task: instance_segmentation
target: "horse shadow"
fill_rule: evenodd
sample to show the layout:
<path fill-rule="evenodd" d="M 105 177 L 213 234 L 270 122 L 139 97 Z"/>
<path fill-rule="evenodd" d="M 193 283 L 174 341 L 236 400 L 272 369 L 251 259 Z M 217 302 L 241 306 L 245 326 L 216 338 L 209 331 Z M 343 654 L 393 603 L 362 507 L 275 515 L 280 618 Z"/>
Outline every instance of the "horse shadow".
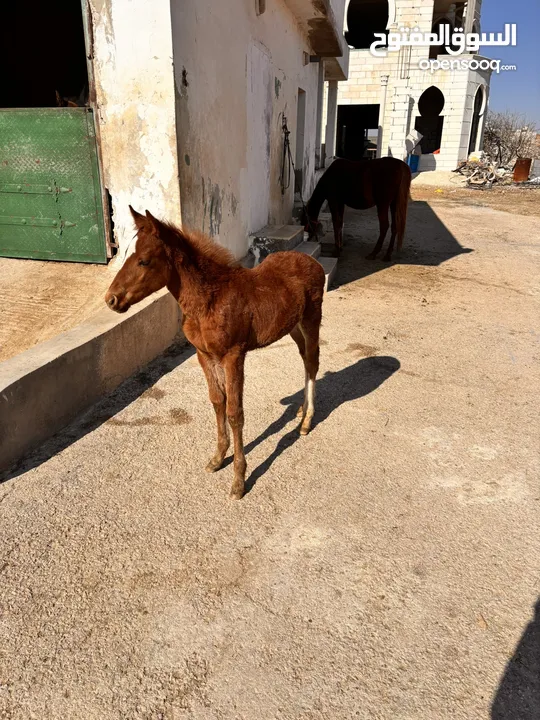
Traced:
<path fill-rule="evenodd" d="M 343 234 L 344 246 L 339 259 L 337 273 L 333 286 L 339 287 L 384 270 L 393 264 L 435 267 L 459 255 L 471 253 L 472 249 L 463 247 L 436 214 L 427 201 L 409 201 L 407 225 L 402 251 L 395 250 L 390 263 L 382 260 L 389 242 L 390 230 L 387 234 L 383 248 L 376 261 L 365 258 L 373 249 L 379 234 L 379 225 L 376 209 L 360 210 L 346 209 Z M 324 238 L 324 246 L 329 245 L 333 248 L 333 232 L 329 232 Z"/>
<path fill-rule="evenodd" d="M 535 605 L 534 617 L 525 630 L 512 657 L 506 667 L 493 701 L 491 709 L 491 720 L 538 720 L 540 716 L 540 598 Z"/>
<path fill-rule="evenodd" d="M 335 372 L 326 372 L 317 382 L 316 390 L 317 394 L 315 414 L 311 432 L 331 415 L 342 404 L 362 398 L 375 390 L 400 368 L 400 363 L 396 358 L 389 356 L 375 356 L 362 359 L 352 365 Z M 296 419 L 297 410 L 303 404 L 304 394 L 303 389 L 281 400 L 281 404 L 287 406 L 282 415 L 276 420 L 260 435 L 245 446 L 246 455 L 265 440 L 283 431 L 289 423 Z M 249 492 L 260 478 L 268 471 L 276 459 L 299 439 L 298 422 L 295 427 L 280 438 L 273 452 L 253 470 L 246 481 L 245 492 Z"/>

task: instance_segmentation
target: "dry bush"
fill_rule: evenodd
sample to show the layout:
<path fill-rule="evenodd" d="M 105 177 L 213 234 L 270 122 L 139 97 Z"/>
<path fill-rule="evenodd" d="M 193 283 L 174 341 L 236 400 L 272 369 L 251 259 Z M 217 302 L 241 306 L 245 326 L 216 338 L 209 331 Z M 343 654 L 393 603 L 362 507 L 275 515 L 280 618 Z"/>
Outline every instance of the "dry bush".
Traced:
<path fill-rule="evenodd" d="M 487 116 L 484 134 L 484 151 L 496 166 L 512 166 L 518 158 L 535 158 L 540 156 L 537 140 L 537 132 L 533 123 L 527 121 L 526 117 L 521 114 L 508 111 L 501 113 L 489 112 Z"/>

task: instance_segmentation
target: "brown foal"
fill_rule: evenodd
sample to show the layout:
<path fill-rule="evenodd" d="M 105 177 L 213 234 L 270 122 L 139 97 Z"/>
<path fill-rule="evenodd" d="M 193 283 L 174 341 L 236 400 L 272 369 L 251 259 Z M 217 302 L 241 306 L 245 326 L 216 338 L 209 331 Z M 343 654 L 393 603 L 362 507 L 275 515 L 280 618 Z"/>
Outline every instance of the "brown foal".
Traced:
<path fill-rule="evenodd" d="M 267 346 L 288 334 L 295 340 L 304 363 L 306 376 L 304 402 L 298 413 L 301 418 L 300 435 L 309 433 L 314 413 L 315 383 L 319 365 L 319 335 L 325 279 L 324 269 L 316 260 L 300 252 L 283 252 L 272 254 L 254 269 L 246 269 L 238 265 L 227 251 L 202 234 L 182 229 L 156 219 L 147 211 L 145 216 L 130 208 L 138 231 L 135 252 L 128 257 L 112 283 L 105 297 L 108 306 L 118 312 L 125 312 L 134 304 L 166 286 L 177 300 L 182 311 L 184 335 L 195 347 L 208 384 L 210 398 L 215 410 L 217 422 L 217 450 L 205 469 L 210 472 L 220 470 L 230 444 L 227 420 L 232 430 L 234 445 L 234 480 L 231 490 L 231 497 L 240 498 L 244 495 L 246 464 L 243 442 L 243 395 L 245 354 L 249 351 Z"/>

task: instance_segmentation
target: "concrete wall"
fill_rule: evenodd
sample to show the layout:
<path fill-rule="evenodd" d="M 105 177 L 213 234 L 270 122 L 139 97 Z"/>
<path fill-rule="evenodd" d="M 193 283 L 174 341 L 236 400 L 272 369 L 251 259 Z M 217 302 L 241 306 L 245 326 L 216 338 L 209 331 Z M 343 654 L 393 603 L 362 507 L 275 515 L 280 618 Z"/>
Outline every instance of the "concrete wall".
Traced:
<path fill-rule="evenodd" d="M 121 262 L 134 233 L 132 219 L 128 209 L 130 203 L 140 210 L 149 209 L 155 214 L 175 221 L 180 221 L 180 201 L 176 147 L 175 88 L 173 75 L 170 0 L 88 0 L 92 21 L 91 35 L 98 121 L 103 169 L 103 184 L 112 194 L 114 234 L 120 248 L 117 262 Z"/>
<path fill-rule="evenodd" d="M 190 226 L 203 229 L 239 257 L 246 253 L 249 233 L 259 230 L 262 225 L 286 223 L 290 220 L 293 202 L 294 176 L 286 193 L 282 197 L 279 180 L 283 144 L 282 117 L 287 116 L 293 159 L 295 152 L 297 97 L 299 87 L 306 92 L 306 116 L 304 162 L 304 194 L 309 196 L 314 179 L 317 84 L 318 66 L 314 63 L 304 64 L 304 53 L 312 53 L 306 35 L 302 33 L 290 8 L 283 0 L 267 2 L 265 12 L 258 17 L 252 0 L 228 0 L 226 12 L 212 0 L 171 0 L 172 23 L 174 43 L 174 73 L 177 115 L 179 168 L 183 221 Z"/>
<path fill-rule="evenodd" d="M 144 301 L 131 310 L 127 316 L 120 316 L 105 309 L 77 327 L 0 364 L 0 472 L 5 471 L 44 441 L 59 431 L 104 395 L 113 391 L 120 383 L 143 367 L 175 341 L 182 340 L 180 309 L 169 291 L 164 290 Z"/>
<path fill-rule="evenodd" d="M 483 85 L 487 96 L 489 92 L 490 71 L 477 71 L 459 70 L 430 72 L 419 69 L 419 62 L 429 57 L 429 49 L 421 47 L 403 48 L 397 53 L 388 53 L 387 57 L 373 57 L 369 50 L 350 50 L 349 80 L 339 84 L 338 104 L 381 104 L 381 76 L 389 75 L 385 117 L 379 120 L 383 130 L 381 147 L 383 156 L 390 154 L 404 160 L 406 156 L 405 139 L 410 130 L 414 128 L 415 118 L 418 114 L 418 101 L 423 92 L 432 85 L 440 89 L 445 98 L 445 105 L 441 114 L 444 120 L 440 154 L 421 156 L 420 169 L 454 169 L 459 161 L 466 159 L 470 134 L 474 100 L 478 86 Z M 421 32 L 431 32 L 434 0 L 395 0 L 395 27 L 419 27 Z M 470 25 L 475 17 L 479 23 L 480 2 L 471 3 L 468 16 Z"/>

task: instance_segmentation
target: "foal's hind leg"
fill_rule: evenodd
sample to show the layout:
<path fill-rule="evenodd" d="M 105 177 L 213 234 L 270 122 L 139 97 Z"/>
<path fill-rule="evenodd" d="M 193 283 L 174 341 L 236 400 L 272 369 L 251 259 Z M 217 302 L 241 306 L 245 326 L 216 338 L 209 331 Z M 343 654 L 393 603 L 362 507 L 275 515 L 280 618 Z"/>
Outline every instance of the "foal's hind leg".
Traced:
<path fill-rule="evenodd" d="M 367 255 L 367 259 L 375 259 L 377 255 L 380 251 L 383 245 L 389 226 L 388 216 L 389 206 L 385 204 L 384 206 L 377 206 L 377 210 L 380 228 L 380 233 L 377 242 L 373 251 Z"/>
<path fill-rule="evenodd" d="M 306 343 L 301 329 L 299 325 L 297 325 L 290 334 L 297 345 L 305 367 L 306 349 Z M 304 402 L 298 410 L 297 415 L 298 418 L 303 418 L 307 409 L 307 385 L 308 377 L 306 368 L 305 373 L 305 385 Z"/>
<path fill-rule="evenodd" d="M 206 467 L 207 472 L 214 472 L 220 469 L 222 465 L 230 444 L 229 433 L 226 418 L 225 376 L 223 371 L 215 361 L 200 351 L 197 351 L 198 358 L 206 377 L 209 390 L 209 396 L 214 408 L 216 415 L 218 440 L 216 452 Z"/>
<path fill-rule="evenodd" d="M 321 307 L 311 307 L 308 313 L 306 312 L 300 323 L 300 328 L 304 337 L 305 343 L 305 356 L 304 360 L 306 373 L 305 402 L 303 410 L 303 419 L 300 428 L 300 435 L 307 435 L 310 431 L 315 409 L 315 387 L 316 377 L 319 367 L 319 334 L 321 319 Z"/>

